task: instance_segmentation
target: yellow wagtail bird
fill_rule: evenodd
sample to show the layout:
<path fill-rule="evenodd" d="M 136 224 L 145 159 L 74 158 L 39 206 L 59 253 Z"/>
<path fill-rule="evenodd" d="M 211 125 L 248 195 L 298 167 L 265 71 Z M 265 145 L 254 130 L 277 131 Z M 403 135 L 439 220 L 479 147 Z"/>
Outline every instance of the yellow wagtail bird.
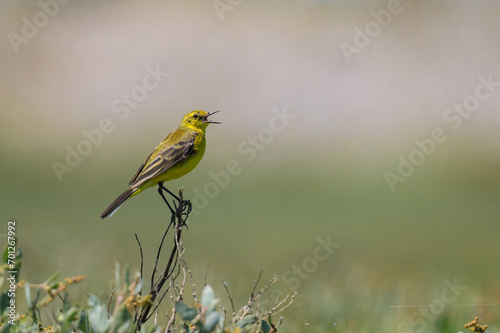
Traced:
<path fill-rule="evenodd" d="M 113 215 L 127 199 L 138 194 L 148 188 L 159 184 L 158 191 L 173 213 L 172 209 L 163 195 L 162 190 L 165 190 L 174 197 L 179 200 L 175 195 L 163 186 L 163 182 L 179 178 L 185 175 L 191 171 L 198 165 L 204 154 L 206 146 L 205 130 L 210 123 L 219 124 L 221 123 L 208 120 L 209 116 L 220 111 L 208 112 L 200 110 L 195 110 L 186 114 L 183 118 L 178 128 L 168 135 L 145 160 L 129 183 L 129 188 L 124 192 L 101 214 L 101 218 L 106 219 Z"/>

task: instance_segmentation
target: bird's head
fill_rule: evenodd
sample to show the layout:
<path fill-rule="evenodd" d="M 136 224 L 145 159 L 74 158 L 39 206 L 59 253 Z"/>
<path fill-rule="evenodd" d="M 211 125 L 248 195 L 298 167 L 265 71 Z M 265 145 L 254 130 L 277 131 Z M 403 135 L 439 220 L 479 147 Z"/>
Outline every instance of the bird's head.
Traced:
<path fill-rule="evenodd" d="M 183 118 L 181 122 L 180 127 L 184 127 L 198 129 L 205 130 L 208 125 L 213 123 L 214 124 L 221 124 L 219 122 L 208 120 L 209 116 L 220 111 L 207 112 L 200 110 L 195 110 L 186 114 Z"/>

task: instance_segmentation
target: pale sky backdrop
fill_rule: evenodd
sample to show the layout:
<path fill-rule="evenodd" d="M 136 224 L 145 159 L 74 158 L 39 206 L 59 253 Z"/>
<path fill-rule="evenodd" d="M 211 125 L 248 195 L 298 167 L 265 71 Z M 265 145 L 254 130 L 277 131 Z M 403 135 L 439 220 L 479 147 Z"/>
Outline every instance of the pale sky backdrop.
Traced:
<path fill-rule="evenodd" d="M 27 43 L 17 44 L 18 54 L 9 41 L 9 32 L 21 36 L 25 17 L 31 22 L 41 8 L 36 2 L 4 1 L 1 16 L 0 93 L 2 97 L 2 139 L 12 138 L 27 153 L 47 148 L 56 159 L 67 144 L 73 144 L 81 130 L 95 126 L 104 117 L 114 118 L 119 131 L 106 137 L 106 141 L 139 140 L 146 133 L 160 129 L 169 130 L 188 109 L 223 110 L 220 116 L 225 122 L 224 133 L 210 133 L 214 136 L 243 135 L 263 127 L 272 109 L 286 106 L 289 111 L 300 116 L 294 124 L 294 139 L 303 144 L 337 146 L 357 142 L 361 149 L 381 151 L 394 144 L 404 145 L 428 133 L 432 128 L 443 126 L 442 116 L 446 109 L 473 93 L 479 76 L 491 75 L 499 82 L 498 3 L 493 1 L 461 2 L 400 1 L 397 14 L 391 14 L 390 22 L 347 62 L 340 48 L 342 41 L 355 46 L 356 26 L 364 30 L 367 24 L 375 20 L 371 13 L 387 9 L 389 1 L 350 3 L 346 1 L 282 2 L 241 2 L 230 11 L 218 13 L 213 2 L 172 4 L 159 1 L 142 2 L 126 1 L 89 2 L 75 1 L 59 5 L 55 13 Z M 111 111 L 111 102 L 141 83 L 147 66 L 160 68 L 170 75 L 124 120 L 119 122 Z M 498 92 L 484 102 L 459 131 L 486 145 L 498 147 L 497 126 L 500 116 L 496 110 L 500 97 Z"/>

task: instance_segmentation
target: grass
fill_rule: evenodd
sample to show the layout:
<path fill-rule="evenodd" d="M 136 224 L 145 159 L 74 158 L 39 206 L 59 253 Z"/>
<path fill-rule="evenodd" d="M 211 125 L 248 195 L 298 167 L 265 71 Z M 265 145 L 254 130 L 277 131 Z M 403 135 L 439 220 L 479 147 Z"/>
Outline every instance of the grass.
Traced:
<path fill-rule="evenodd" d="M 468 288 L 439 314 L 426 319 L 426 332 L 458 332 L 477 315 L 494 331 L 498 328 L 500 306 L 475 304 L 498 304 L 500 297 L 498 282 L 500 271 L 497 261 L 500 208 L 497 203 L 500 182 L 490 164 L 462 161 L 443 162 L 430 160 L 392 194 L 383 180 L 384 163 L 373 164 L 368 171 L 357 163 L 342 166 L 345 172 L 331 172 L 324 160 L 319 169 L 307 162 L 290 160 L 286 163 L 298 163 L 300 168 L 276 165 L 262 170 L 262 165 L 250 164 L 198 215 L 190 218 L 190 229 L 184 234 L 185 256 L 194 274 L 194 284 L 201 286 L 208 265 L 207 281 L 226 308 L 225 290 L 220 280 L 226 281 L 237 306 L 242 307 L 257 273 L 263 268 L 266 280 L 278 275 L 277 289 L 290 292 L 290 285 L 283 281 L 283 275 L 313 255 L 319 236 L 330 236 L 340 247 L 305 278 L 300 280 L 297 299 L 284 313 L 283 332 L 299 332 L 310 330 L 316 332 L 417 332 L 423 327 L 418 307 L 390 307 L 394 305 L 427 305 L 438 299 L 445 286 L 443 280 L 457 280 Z M 25 253 L 23 279 L 39 283 L 59 269 L 62 276 L 88 275 L 87 280 L 71 289 L 71 300 L 85 304 L 87 291 L 109 295 L 115 262 L 131 265 L 132 271 L 139 269 L 139 255 L 133 232 L 137 231 L 143 244 L 145 257 L 153 257 L 158 244 L 158 233 L 169 220 L 164 205 L 154 189 L 128 201 L 110 221 L 99 221 L 98 216 L 105 207 L 123 188 L 135 166 L 131 161 L 124 172 L 111 176 L 109 169 L 96 171 L 90 161 L 81 166 L 60 185 L 48 171 L 42 178 L 35 170 L 24 171 L 25 181 L 45 190 L 43 195 L 16 186 L 15 177 L 5 180 L 5 188 L 10 194 L 0 204 L 2 221 L 14 218 L 18 221 L 18 240 Z M 185 187 L 185 194 L 211 180 L 207 175 L 209 170 L 220 170 L 220 165 L 207 164 L 185 179 L 171 183 L 170 188 Z M 13 167 L 6 170 L 15 175 L 18 171 Z M 153 268 L 150 262 L 145 264 L 145 270 Z"/>

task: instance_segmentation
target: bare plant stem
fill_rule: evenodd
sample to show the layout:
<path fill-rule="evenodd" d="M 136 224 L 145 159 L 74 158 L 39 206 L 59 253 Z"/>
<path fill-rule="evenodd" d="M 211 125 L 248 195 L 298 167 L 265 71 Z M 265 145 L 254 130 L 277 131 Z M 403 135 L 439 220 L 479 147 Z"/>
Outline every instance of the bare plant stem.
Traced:
<path fill-rule="evenodd" d="M 191 203 L 187 200 L 183 200 L 183 192 L 180 188 L 179 193 L 178 204 L 175 211 L 172 211 L 172 218 L 161 240 L 157 253 L 155 264 L 151 276 L 150 303 L 138 309 L 135 318 L 136 330 L 139 331 L 144 323 L 154 314 L 165 295 L 172 287 L 173 280 L 168 286 L 155 305 L 155 301 L 162 290 L 163 286 L 170 278 L 175 279 L 179 274 L 173 274 L 176 269 L 181 264 L 182 256 L 181 238 L 183 228 L 186 224 L 186 221 L 191 210 Z M 156 279 L 159 260 L 165 237 L 168 233 L 173 223 L 175 227 L 174 238 L 174 243 L 166 266 L 162 274 Z M 141 254 L 141 279 L 142 277 L 143 258 L 142 255 L 142 247 L 136 235 Z"/>

